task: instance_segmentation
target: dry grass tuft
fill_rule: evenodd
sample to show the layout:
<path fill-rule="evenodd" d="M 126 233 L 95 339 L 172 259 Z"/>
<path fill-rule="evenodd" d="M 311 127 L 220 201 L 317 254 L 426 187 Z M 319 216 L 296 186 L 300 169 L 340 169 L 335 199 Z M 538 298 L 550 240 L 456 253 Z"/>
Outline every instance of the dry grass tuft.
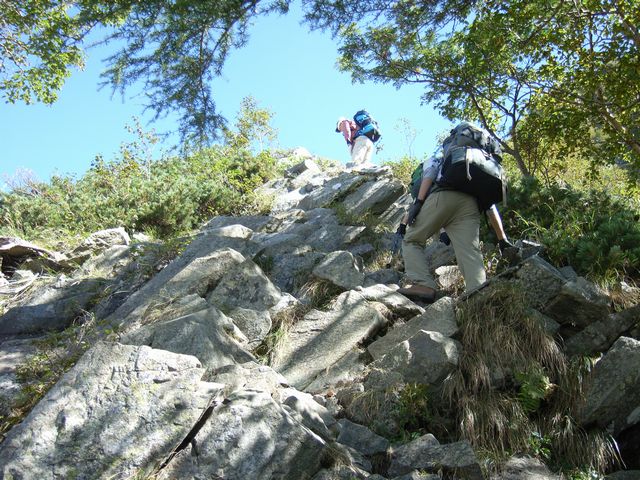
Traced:
<path fill-rule="evenodd" d="M 458 309 L 458 321 L 461 327 L 462 339 L 466 352 L 487 362 L 490 367 L 497 367 L 501 369 L 526 369 L 531 362 L 536 362 L 556 375 L 562 373 L 566 368 L 564 355 L 556 342 L 545 330 L 534 314 L 527 306 L 525 297 L 522 291 L 511 285 L 504 283 L 495 286 L 483 294 L 472 296 L 461 304 Z"/>
<path fill-rule="evenodd" d="M 291 327 L 297 323 L 309 311 L 308 307 L 301 305 L 285 309 L 277 313 L 272 316 L 272 326 L 270 331 L 260 345 L 253 350 L 254 355 L 263 363 L 268 365 L 272 365 L 278 354 L 280 348 L 286 340 Z"/>
<path fill-rule="evenodd" d="M 587 432 L 578 425 L 570 415 L 564 415 L 559 413 L 551 417 L 543 428 L 547 431 L 551 446 L 551 450 L 556 458 L 564 465 L 571 467 L 579 466 L 584 469 L 593 470 L 603 472 L 622 462 L 616 444 L 609 435 L 602 432 Z"/>
<path fill-rule="evenodd" d="M 530 434 L 533 429 L 533 424 L 524 411 L 521 405 L 512 397 L 507 394 L 495 391 L 487 391 L 477 395 L 464 397 L 459 400 L 460 410 L 460 432 L 463 438 L 469 439 L 475 445 L 480 446 L 485 450 L 493 452 L 522 451 L 526 450 Z"/>
<path fill-rule="evenodd" d="M 329 281 L 317 278 L 312 278 L 302 286 L 299 293 L 299 297 L 306 302 L 309 308 L 325 309 L 329 307 L 336 296 L 337 296 L 344 291 L 344 289 L 335 285 Z"/>
<path fill-rule="evenodd" d="M 522 452 L 540 456 L 558 468 L 566 469 L 577 468 L 603 472 L 620 461 L 615 443 L 603 432 L 588 432 L 578 426 L 574 420 L 584 396 L 583 386 L 593 366 L 593 361 L 587 358 L 568 361 L 558 345 L 545 330 L 533 311 L 527 305 L 523 292 L 506 282 L 501 284 L 497 283 L 460 303 L 457 311 L 462 352 L 457 369 L 444 381 L 443 396 L 451 411 L 456 412 L 459 437 L 469 440 L 477 452 L 483 452 L 487 459 L 505 458 L 513 452 Z"/>

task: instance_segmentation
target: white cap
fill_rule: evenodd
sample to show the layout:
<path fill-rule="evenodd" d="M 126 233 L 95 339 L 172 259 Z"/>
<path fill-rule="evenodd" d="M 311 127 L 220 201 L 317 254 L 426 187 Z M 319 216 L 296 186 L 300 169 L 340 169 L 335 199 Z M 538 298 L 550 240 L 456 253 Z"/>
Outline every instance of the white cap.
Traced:
<path fill-rule="evenodd" d="M 344 121 L 348 119 L 344 117 L 339 117 L 339 118 L 336 124 L 336 132 L 337 132 L 341 131 L 339 130 L 340 124 Z"/>

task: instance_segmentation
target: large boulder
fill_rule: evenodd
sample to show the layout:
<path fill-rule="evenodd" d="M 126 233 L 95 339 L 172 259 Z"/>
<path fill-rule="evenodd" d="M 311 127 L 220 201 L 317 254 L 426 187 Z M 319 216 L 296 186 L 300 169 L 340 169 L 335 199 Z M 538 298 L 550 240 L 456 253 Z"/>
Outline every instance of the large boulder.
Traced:
<path fill-rule="evenodd" d="M 239 390 L 228 396 L 224 402 L 215 406 L 207 420 L 189 445 L 178 453 L 159 474 L 159 480 L 193 480 L 205 478 L 223 478 L 227 480 L 270 480 L 274 478 L 293 480 L 312 477 L 319 470 L 323 451 L 327 447 L 323 440 L 297 421 L 265 391 Z"/>
<path fill-rule="evenodd" d="M 576 280 L 564 283 L 558 293 L 546 306 L 544 313 L 556 320 L 561 324 L 569 324 L 579 328 L 583 328 L 595 322 L 601 321 L 607 318 L 610 312 L 610 298 L 593 284 L 587 281 L 582 277 L 577 277 Z"/>
<path fill-rule="evenodd" d="M 306 391 L 313 393 L 327 392 L 346 384 L 349 384 L 362 376 L 366 369 L 366 365 L 370 363 L 370 359 L 368 353 L 362 348 L 355 346 L 339 359 L 321 371 L 310 384 L 305 387 Z"/>
<path fill-rule="evenodd" d="M 18 366 L 28 361 L 31 357 L 37 353 L 37 349 L 33 342 L 34 338 L 21 338 L 17 339 L 10 339 L 0 342 L 0 417 L 9 417 L 12 405 L 19 396 L 21 391 L 21 384 L 18 382 L 17 373 Z"/>
<path fill-rule="evenodd" d="M 442 473 L 451 475 L 462 480 L 484 480 L 482 472 L 473 450 L 468 442 L 464 441 L 442 445 L 436 444 L 429 438 L 421 437 L 409 443 L 393 450 L 391 462 L 388 472 L 389 477 L 399 476 L 415 469 L 423 470 L 429 473 Z"/>
<path fill-rule="evenodd" d="M 329 180 L 320 188 L 315 190 L 301 200 L 297 207 L 304 210 L 311 210 L 317 208 L 327 207 L 338 198 L 343 197 L 366 181 L 366 177 L 351 173 L 344 173 Z"/>
<path fill-rule="evenodd" d="M 67 263 L 81 264 L 92 256 L 95 256 L 108 249 L 114 246 L 121 245 L 125 246 L 130 244 L 130 237 L 123 227 L 119 227 L 98 231 L 93 233 L 67 255 Z"/>
<path fill-rule="evenodd" d="M 277 304 L 282 296 L 280 290 L 272 283 L 259 266 L 250 259 L 235 265 L 230 265 L 227 271 L 222 276 L 215 287 L 207 296 L 207 301 L 211 304 L 226 310 L 238 307 L 259 310 L 267 310 Z"/>
<path fill-rule="evenodd" d="M 363 284 L 365 276 L 363 272 L 362 263 L 361 259 L 353 256 L 350 252 L 344 251 L 336 251 L 328 254 L 314 269 L 312 273 L 317 277 L 329 281 L 337 286 L 348 290 L 353 289 Z"/>
<path fill-rule="evenodd" d="M 314 267 L 325 257 L 325 253 L 308 251 L 300 253 L 280 254 L 270 258 L 272 263 L 269 273 L 269 276 L 272 282 L 282 291 L 294 294 L 298 293 L 300 289 L 308 280 Z"/>
<path fill-rule="evenodd" d="M 382 178 L 364 183 L 342 201 L 342 205 L 347 213 L 354 216 L 363 216 L 367 214 L 378 215 L 382 213 L 393 204 L 404 191 L 404 185 L 397 180 L 386 178 Z"/>
<path fill-rule="evenodd" d="M 443 297 L 435 303 L 431 305 L 421 314 L 404 323 L 389 329 L 386 335 L 382 336 L 370 344 L 367 348 L 374 359 L 378 359 L 386 354 L 399 343 L 404 341 L 410 338 L 421 330 L 440 333 L 445 336 L 450 337 L 454 335 L 458 330 L 454 305 L 454 300 L 450 297 Z"/>
<path fill-rule="evenodd" d="M 453 370 L 458 364 L 459 356 L 461 348 L 457 341 L 448 338 L 439 333 L 421 330 L 408 339 L 399 343 L 379 359 L 372 363 L 372 368 L 377 368 L 386 371 L 394 371 L 400 374 L 405 382 L 432 385 L 439 385 Z"/>
<path fill-rule="evenodd" d="M 72 273 L 75 278 L 80 278 L 90 276 L 108 278 L 114 278 L 123 273 L 129 267 L 133 260 L 132 249 L 129 245 L 115 245 L 105 249 L 96 255 L 90 256 L 81 266 Z"/>
<path fill-rule="evenodd" d="M 403 295 L 397 293 L 395 286 L 393 287 L 379 283 L 359 290 L 357 291 L 369 301 L 380 302 L 396 315 L 400 317 L 409 317 L 424 313 L 424 309 Z"/>
<path fill-rule="evenodd" d="M 181 317 L 159 321 L 123 335 L 120 339 L 120 343 L 136 345 L 146 345 L 156 349 L 168 350 L 173 352 L 192 355 L 198 358 L 204 367 L 214 369 L 236 363 L 243 363 L 254 360 L 253 356 L 243 348 L 241 343 L 233 338 L 235 327 L 232 321 L 215 307 L 207 309 Z"/>
<path fill-rule="evenodd" d="M 556 268 L 538 256 L 532 256 L 522 262 L 517 269 L 514 275 L 514 283 L 519 286 L 525 294 L 529 305 L 538 310 L 544 310 L 548 303 L 558 295 L 567 280 Z"/>
<path fill-rule="evenodd" d="M 584 393 L 585 403 L 582 411 L 581 420 L 584 425 L 594 424 L 602 428 L 606 428 L 615 435 L 619 433 L 628 427 L 640 423 L 640 358 L 640 341 L 625 337 L 620 337 L 596 365 L 592 373 L 592 377 Z"/>
<path fill-rule="evenodd" d="M 127 329 L 134 328 L 138 325 L 151 322 L 163 316 L 162 312 L 170 305 L 177 302 L 186 295 L 195 294 L 204 297 L 232 267 L 245 261 L 244 255 L 230 248 L 224 248 L 220 250 L 214 250 L 204 257 L 196 256 L 187 261 L 183 258 L 170 264 L 155 276 L 139 290 L 133 294 L 114 312 L 106 319 L 112 324 L 123 326 Z"/>
<path fill-rule="evenodd" d="M 491 476 L 491 480 L 561 480 L 562 476 L 551 472 L 545 464 L 536 458 L 525 456 L 514 456 L 509 459 L 499 473 Z"/>
<path fill-rule="evenodd" d="M 333 310 L 326 312 L 313 309 L 287 331 L 287 340 L 277 352 L 272 367 L 281 373 L 297 388 L 302 389 L 307 385 L 323 370 L 341 358 L 355 346 L 366 339 L 370 338 L 386 324 L 385 317 L 361 295 L 353 290 L 339 295 Z"/>
<path fill-rule="evenodd" d="M 250 349 L 258 346 L 263 341 L 270 331 L 272 326 L 272 320 L 271 315 L 268 310 L 258 310 L 236 307 L 229 312 L 228 315 L 246 338 Z"/>
<path fill-rule="evenodd" d="M 58 266 L 58 262 L 63 261 L 66 257 L 61 253 L 48 250 L 37 245 L 19 238 L 13 237 L 0 237 L 0 273 L 12 274 L 19 265 L 26 260 L 35 258 L 43 260 L 47 266 Z"/>
<path fill-rule="evenodd" d="M 96 278 L 88 278 L 80 280 L 66 279 L 64 278 L 54 284 L 41 286 L 33 289 L 26 299 L 17 306 L 9 309 L 5 314 L 0 317 L 0 335 L 8 335 L 29 334 L 41 332 L 62 330 L 66 328 L 86 311 L 102 296 L 110 284 L 108 280 Z"/>
<path fill-rule="evenodd" d="M 149 348 L 106 343 L 99 343 L 87 352 L 70 371 L 65 374 L 20 424 L 13 428 L 0 446 L 0 478 L 46 479 L 93 478 L 127 478 L 150 475 L 178 447 L 207 408 L 218 399 L 223 385 L 200 381 L 204 371 L 198 360 L 194 357 Z"/>
<path fill-rule="evenodd" d="M 594 355 L 608 350 L 615 341 L 622 335 L 628 332 L 635 326 L 640 324 L 640 304 L 620 312 L 609 315 L 591 324 L 567 340 L 565 344 L 565 351 L 571 355 Z"/>
<path fill-rule="evenodd" d="M 352 422 L 347 419 L 342 419 L 338 421 L 340 431 L 337 440 L 340 443 L 350 446 L 366 456 L 371 456 L 386 453 L 390 446 L 389 440 L 376 434 L 366 427 Z"/>

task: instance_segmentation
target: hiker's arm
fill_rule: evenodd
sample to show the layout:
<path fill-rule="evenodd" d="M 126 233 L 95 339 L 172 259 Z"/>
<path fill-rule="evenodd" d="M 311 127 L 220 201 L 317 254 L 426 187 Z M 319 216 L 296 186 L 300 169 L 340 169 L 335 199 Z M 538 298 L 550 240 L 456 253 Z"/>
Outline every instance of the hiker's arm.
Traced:
<path fill-rule="evenodd" d="M 340 126 L 340 129 L 343 134 L 343 136 L 348 144 L 352 143 L 351 142 L 351 131 L 350 126 L 348 121 L 343 121 Z"/>
<path fill-rule="evenodd" d="M 428 193 L 430 187 L 432 183 L 432 179 L 428 178 L 423 178 L 418 194 L 414 202 L 410 207 L 408 213 L 407 220 L 407 224 L 410 225 L 414 224 L 417 216 L 420 211 Z"/>
<path fill-rule="evenodd" d="M 500 215 L 495 205 L 492 205 L 486 212 L 492 227 L 499 241 L 508 239 L 504 230 Z"/>
<path fill-rule="evenodd" d="M 508 248 L 514 247 L 514 245 L 508 240 L 502 224 L 501 218 L 498 211 L 496 206 L 492 204 L 492 206 L 487 212 L 488 217 L 491 224 L 498 238 L 498 246 L 502 254 Z"/>
<path fill-rule="evenodd" d="M 425 200 L 431 186 L 433 182 L 433 178 L 423 177 L 420 188 L 418 193 L 417 198 L 423 201 Z"/>

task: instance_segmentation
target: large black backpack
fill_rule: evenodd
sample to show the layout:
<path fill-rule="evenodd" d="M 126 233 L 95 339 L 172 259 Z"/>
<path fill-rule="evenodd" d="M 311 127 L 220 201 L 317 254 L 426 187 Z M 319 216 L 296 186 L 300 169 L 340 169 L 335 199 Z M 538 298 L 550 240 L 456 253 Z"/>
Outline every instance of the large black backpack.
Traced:
<path fill-rule="evenodd" d="M 356 132 L 355 137 L 361 136 L 363 135 L 369 138 L 373 143 L 377 142 L 381 138 L 381 134 L 378 125 L 377 121 L 373 119 L 369 113 L 365 110 L 359 110 L 353 117 L 354 121 L 358 127 L 358 130 Z"/>
<path fill-rule="evenodd" d="M 462 122 L 453 129 L 443 143 L 443 150 L 444 160 L 441 171 L 441 176 L 436 183 L 443 188 L 461 191 L 474 196 L 478 201 L 479 208 L 484 211 L 492 205 L 506 200 L 506 183 L 503 170 L 500 146 L 497 140 L 485 130 L 468 122 Z"/>

